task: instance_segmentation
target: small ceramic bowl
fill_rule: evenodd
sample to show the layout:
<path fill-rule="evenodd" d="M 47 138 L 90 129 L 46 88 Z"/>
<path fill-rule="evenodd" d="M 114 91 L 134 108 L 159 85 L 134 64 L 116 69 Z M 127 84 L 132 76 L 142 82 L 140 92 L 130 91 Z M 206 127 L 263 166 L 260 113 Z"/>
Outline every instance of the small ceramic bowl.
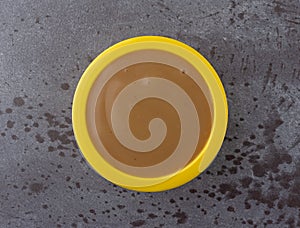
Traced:
<path fill-rule="evenodd" d="M 228 116 L 228 110 L 225 92 L 217 73 L 205 58 L 192 48 L 178 41 L 168 38 L 156 36 L 143 36 L 129 39 L 116 44 L 101 53 L 87 68 L 79 82 L 74 96 L 72 113 L 74 133 L 81 152 L 87 161 L 98 174 L 115 184 L 131 190 L 151 192 L 171 189 L 182 185 L 194 178 L 206 169 L 216 156 L 222 144 L 226 132 Z"/>

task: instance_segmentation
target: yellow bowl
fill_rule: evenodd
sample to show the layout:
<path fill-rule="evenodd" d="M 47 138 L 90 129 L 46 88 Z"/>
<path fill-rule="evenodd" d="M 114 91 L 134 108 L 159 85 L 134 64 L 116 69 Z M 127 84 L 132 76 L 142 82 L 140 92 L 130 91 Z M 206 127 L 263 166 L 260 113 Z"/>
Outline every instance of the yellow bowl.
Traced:
<path fill-rule="evenodd" d="M 213 68 L 205 58 L 195 50 L 189 46 L 173 39 L 157 36 L 143 36 L 129 39 L 116 44 L 106 50 L 97 57 L 88 67 L 82 76 L 79 82 L 74 96 L 72 114 L 74 133 L 81 152 L 87 161 L 96 172 L 106 179 L 115 184 L 131 190 L 150 192 L 161 191 L 171 189 L 182 185 L 193 179 L 207 168 L 216 156 L 222 144 L 226 132 L 228 117 L 228 109 L 225 91 L 217 74 Z M 179 57 L 190 64 L 201 76 L 209 93 L 208 97 L 212 114 L 212 122 L 210 134 L 204 146 L 192 160 L 183 167 L 175 172 L 166 175 L 153 177 L 140 177 L 142 176 L 127 173 L 115 167 L 102 156 L 93 139 L 90 134 L 89 125 L 93 122 L 88 114 L 90 112 L 87 108 L 91 92 L 95 83 L 108 66 L 113 63 L 122 56 L 142 50 L 156 50 L 165 52 Z"/>

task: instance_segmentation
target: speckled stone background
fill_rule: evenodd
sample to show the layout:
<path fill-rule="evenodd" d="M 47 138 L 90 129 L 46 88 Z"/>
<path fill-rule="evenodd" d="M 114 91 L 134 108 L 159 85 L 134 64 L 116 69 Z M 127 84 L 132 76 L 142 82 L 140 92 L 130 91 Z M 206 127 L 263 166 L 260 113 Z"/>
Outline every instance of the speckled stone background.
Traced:
<path fill-rule="evenodd" d="M 2 0 L 0 4 L 0 198 L 0 227 L 173 227 L 177 225 L 184 227 L 300 227 L 300 56 L 300 12 L 298 0 L 254 1 L 115 1 L 99 1 L 95 0 L 81 1 Z M 180 188 L 160 193 L 136 193 L 117 187 L 97 175 L 84 161 L 76 144 L 72 130 L 71 117 L 72 98 L 77 84 L 84 70 L 99 53 L 114 43 L 138 35 L 164 35 L 185 42 L 201 52 L 213 65 L 223 81 L 227 93 L 230 111 L 228 130 L 223 146 L 214 162 L 205 173 Z"/>

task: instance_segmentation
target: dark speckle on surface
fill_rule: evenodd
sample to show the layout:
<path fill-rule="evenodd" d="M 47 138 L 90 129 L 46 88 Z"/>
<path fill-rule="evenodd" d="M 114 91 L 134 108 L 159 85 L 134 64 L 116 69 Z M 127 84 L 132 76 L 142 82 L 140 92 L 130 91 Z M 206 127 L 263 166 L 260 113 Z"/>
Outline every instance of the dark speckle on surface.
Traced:
<path fill-rule="evenodd" d="M 229 228 L 252 227 L 300 227 L 299 211 L 300 205 L 300 125 L 299 0 L 281 1 L 256 0 L 252 1 L 134 1 L 40 1 L 32 0 L 24 1 L 0 1 L 0 117 L 0 171 L 1 175 L 0 190 L 0 228 L 31 227 L 213 227 Z M 219 75 L 226 90 L 229 108 L 229 119 L 226 137 L 217 157 L 207 170 L 194 180 L 179 188 L 159 193 L 136 193 L 111 184 L 95 173 L 83 159 L 75 140 L 72 125 L 72 103 L 74 92 L 82 74 L 91 61 L 109 46 L 127 38 L 141 35 L 161 35 L 177 39 L 195 48 L 212 64 Z"/>

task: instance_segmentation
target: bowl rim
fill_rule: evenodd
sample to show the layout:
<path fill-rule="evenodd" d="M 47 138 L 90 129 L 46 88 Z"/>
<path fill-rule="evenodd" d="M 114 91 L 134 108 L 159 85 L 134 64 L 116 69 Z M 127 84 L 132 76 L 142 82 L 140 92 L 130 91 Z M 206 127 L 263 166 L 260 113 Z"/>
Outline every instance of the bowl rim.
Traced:
<path fill-rule="evenodd" d="M 227 128 L 228 116 L 228 108 L 226 96 L 222 83 L 216 72 L 209 62 L 197 51 L 191 47 L 179 41 L 169 38 L 158 36 L 141 36 L 128 39 L 120 42 L 108 48 L 96 57 L 84 72 L 77 86 L 73 99 L 72 118 L 74 133 L 77 143 L 83 156 L 94 170 L 103 177 L 113 183 L 129 189 L 141 191 L 160 191 L 177 187 L 189 181 L 194 178 L 206 169 L 215 158 L 223 142 Z M 95 81 L 105 67 L 118 58 L 128 53 L 146 49 L 153 49 L 166 51 L 181 57 L 193 66 L 202 76 L 209 90 L 211 96 L 213 108 L 213 121 L 209 138 L 197 157 L 182 169 L 179 171 L 170 175 L 160 177 L 148 178 L 133 176 L 123 172 L 112 166 L 101 157 L 89 136 L 88 127 L 86 120 L 86 109 L 88 101 L 89 92 L 92 88 Z"/>

